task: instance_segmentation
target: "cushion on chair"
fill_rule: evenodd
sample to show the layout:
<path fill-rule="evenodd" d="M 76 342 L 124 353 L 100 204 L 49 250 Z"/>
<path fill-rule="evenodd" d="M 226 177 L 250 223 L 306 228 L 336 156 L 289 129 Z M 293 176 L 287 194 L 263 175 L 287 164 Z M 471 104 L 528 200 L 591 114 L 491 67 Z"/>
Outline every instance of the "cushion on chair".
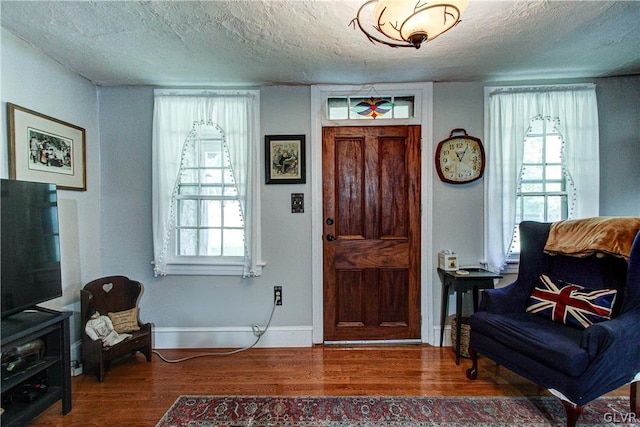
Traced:
<path fill-rule="evenodd" d="M 133 309 L 113 313 L 109 311 L 108 316 L 112 322 L 114 328 L 117 333 L 128 333 L 140 330 L 140 327 L 138 323 L 138 307 L 131 308 Z"/>
<path fill-rule="evenodd" d="M 512 349 L 513 354 L 524 354 L 531 358 L 544 363 L 572 376 L 577 376 L 584 372 L 590 362 L 588 352 L 580 346 L 583 334 L 583 330 L 571 327 L 528 313 L 493 314 L 486 312 L 477 312 L 470 318 L 471 330 L 491 337 L 502 344 Z"/>
<path fill-rule="evenodd" d="M 602 321 L 611 319 L 618 290 L 612 289 L 587 289 L 581 286 L 550 278 L 545 275 L 541 275 L 538 284 L 534 287 L 530 296 L 526 311 L 551 320 L 582 329 Z"/>

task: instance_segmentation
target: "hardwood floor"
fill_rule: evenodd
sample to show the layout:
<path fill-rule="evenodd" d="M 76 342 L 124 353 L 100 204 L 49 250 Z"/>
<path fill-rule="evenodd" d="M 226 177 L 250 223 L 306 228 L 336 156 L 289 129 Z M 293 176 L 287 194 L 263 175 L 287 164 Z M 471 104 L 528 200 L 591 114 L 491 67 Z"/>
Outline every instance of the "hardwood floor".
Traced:
<path fill-rule="evenodd" d="M 81 375 L 72 379 L 73 410 L 62 417 L 60 403 L 53 406 L 35 420 L 31 426 L 154 426 L 180 394 L 218 395 L 390 395 L 455 396 L 517 396 L 546 395 L 546 391 L 484 358 L 480 358 L 478 380 L 468 381 L 464 373 L 470 365 L 469 359 L 461 359 L 460 365 L 456 367 L 454 352 L 449 348 L 416 345 L 412 346 L 345 347 L 318 346 L 309 348 L 253 349 L 233 355 L 201 357 L 178 363 L 165 363 L 155 353 L 150 363 L 140 354 L 112 366 L 103 383 L 98 383 L 94 375 Z M 160 350 L 163 357 L 177 359 L 223 350 L 191 350 Z M 614 391 L 612 395 L 629 395 L 629 386 Z"/>

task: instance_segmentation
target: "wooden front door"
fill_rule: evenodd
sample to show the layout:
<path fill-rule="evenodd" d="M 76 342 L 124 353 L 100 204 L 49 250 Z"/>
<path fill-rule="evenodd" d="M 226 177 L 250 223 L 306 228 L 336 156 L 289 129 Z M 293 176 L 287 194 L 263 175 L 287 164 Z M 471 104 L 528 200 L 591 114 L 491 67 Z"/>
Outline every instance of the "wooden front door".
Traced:
<path fill-rule="evenodd" d="M 323 248 L 324 341 L 394 340 L 420 339 L 420 126 L 391 126 L 387 127 L 323 127 Z"/>

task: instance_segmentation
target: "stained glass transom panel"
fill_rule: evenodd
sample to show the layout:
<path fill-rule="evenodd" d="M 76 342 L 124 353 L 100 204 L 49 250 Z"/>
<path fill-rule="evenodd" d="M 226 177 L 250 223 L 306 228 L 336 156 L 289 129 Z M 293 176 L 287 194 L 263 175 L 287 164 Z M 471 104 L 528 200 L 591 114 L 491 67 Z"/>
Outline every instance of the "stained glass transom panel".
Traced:
<path fill-rule="evenodd" d="M 346 96 L 342 97 L 329 97 L 327 100 L 327 115 L 330 120 L 374 120 L 397 119 L 406 119 L 413 118 L 415 113 L 414 104 L 414 96 Z"/>

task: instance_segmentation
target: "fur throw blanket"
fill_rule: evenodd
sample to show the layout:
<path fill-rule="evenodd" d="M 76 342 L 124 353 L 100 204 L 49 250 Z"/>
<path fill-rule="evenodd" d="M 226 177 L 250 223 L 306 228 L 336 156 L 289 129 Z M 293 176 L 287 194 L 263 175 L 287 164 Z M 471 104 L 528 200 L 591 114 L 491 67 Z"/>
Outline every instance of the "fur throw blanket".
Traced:
<path fill-rule="evenodd" d="M 560 221 L 552 224 L 544 250 L 546 254 L 554 255 L 558 254 L 579 257 L 586 257 L 596 253 L 608 254 L 628 260 L 632 244 L 636 235 L 640 230 L 640 218 L 632 217 L 595 217 L 593 218 Z"/>

